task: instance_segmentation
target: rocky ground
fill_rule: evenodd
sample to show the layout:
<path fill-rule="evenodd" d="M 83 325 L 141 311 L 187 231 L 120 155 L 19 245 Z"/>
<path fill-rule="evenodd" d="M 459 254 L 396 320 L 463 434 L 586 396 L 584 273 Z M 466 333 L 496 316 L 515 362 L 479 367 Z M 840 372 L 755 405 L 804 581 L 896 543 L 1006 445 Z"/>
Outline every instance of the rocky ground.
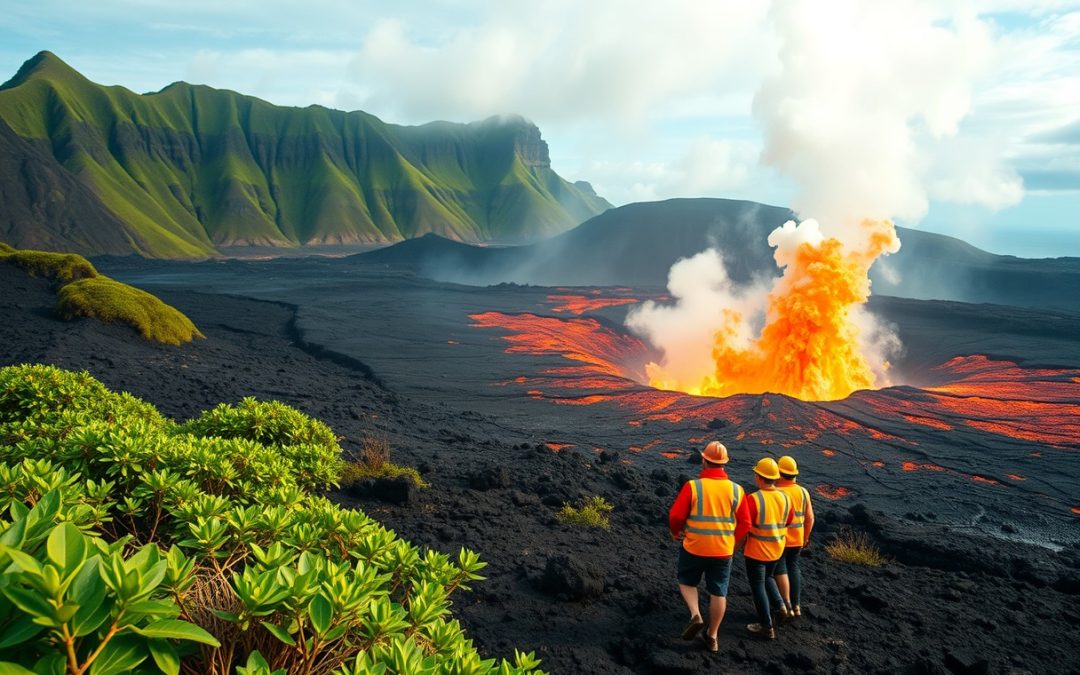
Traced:
<path fill-rule="evenodd" d="M 367 431 L 386 433 L 393 444 L 395 462 L 417 465 L 432 486 L 428 490 L 360 489 L 333 494 L 334 498 L 367 511 L 415 543 L 452 553 L 463 546 L 477 550 L 488 563 L 487 580 L 455 599 L 455 612 L 482 650 L 493 656 L 512 655 L 513 648 L 536 651 L 552 673 L 856 672 L 969 673 L 989 672 L 1080 673 L 1080 547 L 1056 551 L 972 535 L 915 518 L 893 518 L 860 504 L 817 502 L 819 525 L 804 563 L 806 617 L 781 629 L 777 642 L 755 641 L 744 632 L 753 610 L 740 557 L 733 570 L 730 601 L 717 656 L 677 637 L 687 617 L 675 590 L 674 567 L 677 546 L 666 533 L 666 511 L 681 483 L 696 471 L 691 459 L 648 470 L 626 464 L 620 452 L 569 448 L 556 452 L 546 445 L 552 435 L 510 425 L 496 415 L 457 412 L 448 406 L 415 401 L 385 387 L 360 360 L 335 357 L 303 342 L 288 305 L 186 291 L 160 294 L 192 318 L 208 338 L 177 349 L 142 342 L 130 329 L 87 321 L 61 322 L 52 317 L 50 285 L 0 264 L 0 364 L 40 362 L 89 371 L 111 387 L 133 392 L 179 420 L 216 404 L 251 396 L 280 399 L 330 423 L 352 452 Z M 838 563 L 822 554 L 823 545 L 844 527 L 865 532 L 892 560 L 880 569 Z M 553 517 L 562 504 L 599 494 L 615 504 L 610 531 L 561 526 Z M 918 513 L 933 511 L 934 505 L 918 504 Z"/>

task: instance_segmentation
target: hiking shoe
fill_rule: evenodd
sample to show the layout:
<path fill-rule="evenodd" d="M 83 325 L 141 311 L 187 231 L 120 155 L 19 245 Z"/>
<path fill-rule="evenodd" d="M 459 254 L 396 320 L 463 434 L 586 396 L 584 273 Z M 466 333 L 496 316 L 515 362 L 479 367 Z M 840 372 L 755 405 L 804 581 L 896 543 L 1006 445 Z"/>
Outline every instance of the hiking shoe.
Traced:
<path fill-rule="evenodd" d="M 793 614 L 787 610 L 785 606 L 779 606 L 773 613 L 773 620 L 774 626 L 781 626 L 786 624 L 793 618 Z"/>
<path fill-rule="evenodd" d="M 768 640 L 776 640 L 776 632 L 774 627 L 766 628 L 759 623 L 747 624 L 747 631 L 753 636 Z"/>
<path fill-rule="evenodd" d="M 699 616 L 694 616 L 689 622 L 682 633 L 682 638 L 685 640 L 691 640 L 697 636 L 697 635 L 702 629 L 704 625 L 703 619 Z"/>
<path fill-rule="evenodd" d="M 703 639 L 704 645 L 707 651 L 714 653 L 718 652 L 719 646 L 718 637 L 711 637 L 706 634 L 703 634 Z"/>

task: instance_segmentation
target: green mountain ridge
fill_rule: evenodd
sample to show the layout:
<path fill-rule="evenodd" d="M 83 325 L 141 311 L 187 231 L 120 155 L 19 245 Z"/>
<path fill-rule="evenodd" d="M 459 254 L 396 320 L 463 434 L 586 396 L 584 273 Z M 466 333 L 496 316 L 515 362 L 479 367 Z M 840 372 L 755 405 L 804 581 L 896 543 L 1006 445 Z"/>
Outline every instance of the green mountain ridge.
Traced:
<path fill-rule="evenodd" d="M 235 92 L 176 82 L 155 93 L 137 94 L 123 87 L 96 85 L 49 52 L 40 52 L 0 88 L 0 197 L 0 238 L 13 245 L 68 250 L 88 254 L 131 254 L 170 258 L 214 256 L 220 247 L 382 243 L 434 233 L 460 241 L 513 243 L 557 234 L 611 207 L 585 183 L 570 183 L 554 173 L 539 129 L 519 116 L 497 117 L 468 124 L 434 122 L 419 126 L 392 126 L 365 112 L 342 112 L 318 106 L 282 107 Z"/>

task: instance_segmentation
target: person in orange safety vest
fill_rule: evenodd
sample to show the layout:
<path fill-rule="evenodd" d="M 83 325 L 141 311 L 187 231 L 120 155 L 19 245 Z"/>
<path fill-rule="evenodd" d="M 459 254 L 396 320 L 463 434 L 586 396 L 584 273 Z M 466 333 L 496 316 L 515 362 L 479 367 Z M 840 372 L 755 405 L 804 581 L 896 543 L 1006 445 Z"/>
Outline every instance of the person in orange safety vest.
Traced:
<path fill-rule="evenodd" d="M 682 634 L 684 639 L 691 640 L 705 627 L 704 639 L 706 650 L 718 652 L 718 631 L 726 610 L 726 602 L 732 559 L 737 543 L 750 528 L 750 518 L 744 489 L 729 479 L 723 467 L 730 461 L 727 449 L 720 441 L 712 441 L 702 453 L 702 470 L 698 478 L 684 484 L 669 513 L 669 528 L 673 539 L 682 541 L 677 567 L 677 576 L 681 595 L 690 613 L 690 620 Z M 706 628 L 700 614 L 698 587 L 703 574 L 709 596 L 709 622 Z"/>
<path fill-rule="evenodd" d="M 746 626 L 752 635 L 775 640 L 776 634 L 770 610 L 766 581 L 772 574 L 777 563 L 782 557 L 785 545 L 787 527 L 794 521 L 794 509 L 789 496 L 775 486 L 780 476 L 777 462 L 770 457 L 761 459 L 754 467 L 755 479 L 758 490 L 747 497 L 750 525 L 745 541 L 744 552 L 746 571 L 759 621 Z"/>
<path fill-rule="evenodd" d="M 814 525 L 815 517 L 809 492 L 802 486 L 796 484 L 796 477 L 799 473 L 797 463 L 792 456 L 782 456 L 778 462 L 780 479 L 777 483 L 777 488 L 787 494 L 792 501 L 794 509 L 794 519 L 787 529 L 786 534 L 784 553 L 774 569 L 774 575 L 769 581 L 769 592 L 772 603 L 780 607 L 778 614 L 781 621 L 801 616 L 801 598 L 802 578 L 799 564 L 801 552 L 809 546 L 809 537 Z"/>

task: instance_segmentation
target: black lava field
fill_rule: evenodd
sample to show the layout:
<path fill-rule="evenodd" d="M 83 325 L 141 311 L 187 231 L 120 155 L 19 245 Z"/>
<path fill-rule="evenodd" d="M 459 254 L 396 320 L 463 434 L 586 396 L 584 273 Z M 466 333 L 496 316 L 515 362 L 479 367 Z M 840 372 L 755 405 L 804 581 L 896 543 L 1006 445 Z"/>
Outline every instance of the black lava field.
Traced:
<path fill-rule="evenodd" d="M 1080 312 L 875 296 L 869 309 L 896 325 L 906 350 L 892 371 L 899 385 L 830 402 L 807 402 L 771 394 L 712 399 L 656 390 L 644 385 L 643 366 L 656 354 L 622 325 L 627 311 L 642 300 L 664 298 L 662 287 L 466 286 L 427 280 L 406 267 L 368 261 L 310 259 L 181 263 L 109 260 L 97 262 L 104 273 L 157 294 L 192 317 L 208 338 L 178 349 L 140 343 L 125 328 L 82 321 L 69 325 L 50 317 L 47 284 L 3 270 L 5 315 L 17 317 L 0 327 L 3 364 L 36 360 L 89 371 L 107 384 L 144 397 L 178 419 L 243 395 L 280 399 L 328 422 L 351 450 L 367 430 L 387 433 L 397 461 L 418 466 L 433 488 L 340 492 L 334 497 L 364 509 L 416 543 L 449 551 L 471 546 L 489 563 L 486 581 L 456 603 L 455 611 L 473 638 L 490 656 L 535 649 L 551 673 L 687 672 L 1076 672 L 1080 663 L 1080 355 Z M 698 449 L 715 438 L 729 445 L 733 479 L 751 485 L 750 467 L 763 455 L 793 454 L 818 511 L 819 526 L 806 559 L 806 618 L 783 628 L 776 643 L 755 642 L 742 628 L 754 614 L 739 558 L 718 656 L 677 638 L 685 617 L 673 580 L 677 546 L 666 532 L 666 512 L 681 483 L 696 473 Z M 891 559 L 883 568 L 862 568 L 833 561 L 820 552 L 825 541 L 845 527 L 865 532 Z M 553 520 L 558 507 L 600 494 L 616 505 L 609 531 L 574 529 Z"/>

